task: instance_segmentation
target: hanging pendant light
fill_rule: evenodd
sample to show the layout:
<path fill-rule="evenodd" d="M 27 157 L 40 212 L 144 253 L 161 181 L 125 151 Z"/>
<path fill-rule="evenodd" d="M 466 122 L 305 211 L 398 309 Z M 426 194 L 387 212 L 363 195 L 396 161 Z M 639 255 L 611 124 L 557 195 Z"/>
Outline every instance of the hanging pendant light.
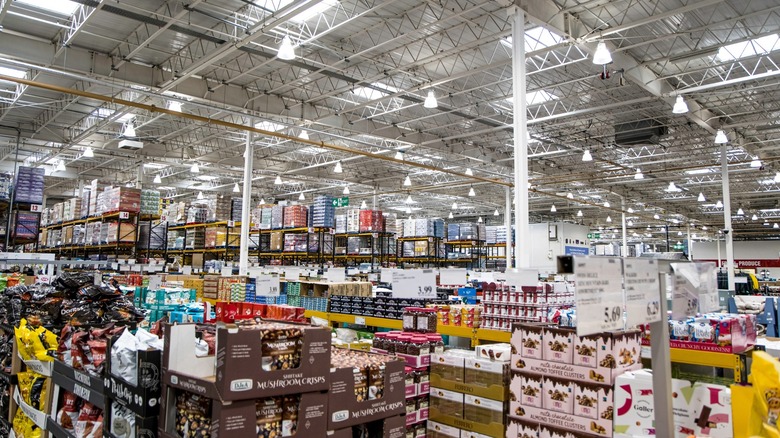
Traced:
<path fill-rule="evenodd" d="M 718 129 L 716 133 L 715 140 L 715 144 L 723 144 L 728 143 L 728 138 L 723 130 L 719 129 Z"/>
<path fill-rule="evenodd" d="M 585 150 L 582 156 L 582 161 L 585 162 L 589 162 L 593 160 L 591 153 L 589 150 Z"/>
<path fill-rule="evenodd" d="M 405 201 L 408 204 L 410 204 L 414 202 L 411 196 L 412 195 L 408 195 Z"/>
<path fill-rule="evenodd" d="M 408 174 L 407 174 L 404 180 L 403 185 L 403 186 L 407 186 L 407 187 L 412 185 L 411 179 L 410 178 Z"/>
<path fill-rule="evenodd" d="M 285 35 L 282 40 L 278 50 L 277 56 L 283 60 L 294 60 L 296 56 L 290 37 L 287 35 Z"/>
<path fill-rule="evenodd" d="M 398 150 L 399 151 L 396 151 L 394 158 L 397 160 L 403 160 L 404 158 L 404 154 L 402 151 Z"/>
<path fill-rule="evenodd" d="M 597 46 L 597 48 L 593 56 L 592 63 L 598 65 L 605 65 L 611 63 L 612 61 L 611 53 L 609 51 L 604 41 L 600 41 Z"/>
<path fill-rule="evenodd" d="M 424 107 L 429 109 L 433 109 L 438 107 L 438 103 L 433 91 L 434 90 L 430 90 L 427 95 L 427 96 L 424 101 Z"/>
<path fill-rule="evenodd" d="M 298 198 L 300 201 L 304 201 L 306 198 L 304 193 L 302 192 L 301 192 Z"/>
<path fill-rule="evenodd" d="M 780 172 L 779 173 L 778 171 L 774 177 L 774 182 L 776 183 L 780 183 Z"/>
<path fill-rule="evenodd" d="M 299 136 L 300 139 L 305 140 L 309 140 L 310 138 L 308 133 L 306 129 L 302 130 Z"/>
<path fill-rule="evenodd" d="M 634 209 L 631 207 L 630 206 L 627 210 L 627 211 L 629 214 L 633 214 L 634 213 Z"/>
<path fill-rule="evenodd" d="M 720 199 L 716 203 L 715 207 L 718 208 L 723 208 L 724 205 L 723 204 Z"/>
<path fill-rule="evenodd" d="M 573 199 L 574 197 L 574 196 L 570 191 L 567 195 L 567 199 Z"/>
<path fill-rule="evenodd" d="M 239 193 L 240 192 L 240 188 L 238 184 L 239 183 L 235 183 L 233 188 L 233 192 L 235 193 Z"/>
<path fill-rule="evenodd" d="M 681 189 L 677 187 L 673 181 L 672 182 L 671 181 L 666 189 L 666 192 L 680 192 L 681 190 Z"/>
<path fill-rule="evenodd" d="M 451 212 L 449 212 L 448 218 L 451 219 L 455 218 L 454 217 L 453 213 Z"/>
<path fill-rule="evenodd" d="M 406 211 L 405 209 L 406 214 L 411 214 L 412 212 L 411 208 L 407 206 Z"/>
<path fill-rule="evenodd" d="M 612 221 L 611 217 L 609 216 L 607 216 L 606 221 L 607 222 L 611 223 Z"/>
<path fill-rule="evenodd" d="M 739 216 L 743 216 L 744 214 L 744 212 L 742 208 L 740 207 L 737 212 L 738 217 Z"/>
<path fill-rule="evenodd" d="M 753 214 L 751 218 L 751 220 L 756 221 L 758 218 L 756 214 Z"/>
<path fill-rule="evenodd" d="M 554 204 L 551 207 L 550 212 L 554 213 L 557 212 L 557 209 Z"/>
<path fill-rule="evenodd" d="M 93 158 L 94 156 L 94 152 L 92 147 L 86 147 L 84 150 L 83 156 L 86 158 Z"/>
<path fill-rule="evenodd" d="M 483 218 L 480 216 L 478 219 L 478 223 L 482 223 L 483 222 Z"/>
<path fill-rule="evenodd" d="M 702 192 L 700 192 L 697 199 L 699 203 L 700 202 L 705 202 L 706 200 L 706 199 Z"/>
<path fill-rule="evenodd" d="M 653 216 L 655 220 L 659 220 L 660 218 L 660 216 L 656 213 L 657 214 L 653 214 L 655 215 Z"/>
<path fill-rule="evenodd" d="M 172 111 L 181 112 L 182 112 L 182 106 L 181 102 L 172 100 L 168 102 L 167 108 Z"/>
<path fill-rule="evenodd" d="M 576 215 L 578 217 L 582 217 L 583 215 L 582 211 L 580 210 L 579 209 Z"/>
<path fill-rule="evenodd" d="M 467 168 L 465 172 L 466 175 L 469 176 L 473 176 L 473 172 L 471 168 Z"/>
<path fill-rule="evenodd" d="M 364 199 L 361 203 L 360 208 L 363 209 L 367 209 L 367 204 L 365 200 Z"/>
<path fill-rule="evenodd" d="M 161 178 L 159 174 L 156 174 L 154 178 L 153 183 L 157 184 L 161 184 L 162 182 Z"/>
<path fill-rule="evenodd" d="M 126 122 L 123 132 L 123 137 L 128 138 L 135 138 L 136 136 L 136 132 L 134 128 L 134 126 L 132 122 L 128 122 L 127 124 Z"/>
<path fill-rule="evenodd" d="M 202 191 L 199 191 L 197 197 L 198 200 L 202 200 L 204 199 L 204 195 L 203 195 Z"/>
<path fill-rule="evenodd" d="M 341 161 L 337 161 L 334 167 L 333 173 L 342 173 L 343 171 Z"/>
<path fill-rule="evenodd" d="M 345 195 L 349 195 L 350 193 L 350 191 L 349 186 L 345 186 L 343 190 L 343 194 Z"/>
<path fill-rule="evenodd" d="M 60 160 L 58 160 L 55 170 L 56 171 L 58 171 L 63 172 L 67 170 L 64 162 L 61 158 Z"/>
<path fill-rule="evenodd" d="M 274 183 L 276 185 L 280 185 L 282 184 L 282 180 L 280 176 L 281 175 L 277 175 L 277 176 Z"/>
<path fill-rule="evenodd" d="M 193 163 L 193 164 L 190 169 L 190 172 L 193 173 L 199 173 L 200 171 L 199 167 L 197 163 Z"/>
<path fill-rule="evenodd" d="M 469 197 L 473 197 L 477 195 L 476 194 L 473 188 L 473 186 L 471 186 L 469 191 L 468 194 Z"/>
<path fill-rule="evenodd" d="M 688 106 L 684 99 L 682 95 L 677 95 L 675 103 L 673 107 L 673 113 L 676 114 L 683 114 L 688 112 L 689 110 Z"/>
<path fill-rule="evenodd" d="M 493 215 L 495 216 L 499 216 L 500 214 L 497 208 L 496 210 L 495 210 Z"/>
<path fill-rule="evenodd" d="M 757 157 L 752 157 L 752 159 L 750 163 L 750 167 L 753 168 L 760 168 L 762 167 L 762 163 L 760 159 Z"/>
<path fill-rule="evenodd" d="M 633 226 L 633 222 L 634 221 L 630 220 L 627 222 L 627 226 Z"/>
<path fill-rule="evenodd" d="M 641 169 L 637 168 L 635 173 L 634 178 L 636 180 L 640 180 L 644 179 L 644 176 L 642 172 L 641 173 Z"/>
<path fill-rule="evenodd" d="M 602 205 L 606 208 L 610 208 L 611 206 L 611 205 L 608 200 L 605 200 L 604 204 Z"/>
<path fill-rule="evenodd" d="M 453 202 L 452 206 L 452 210 L 457 210 L 458 208 L 458 204 L 455 202 Z"/>

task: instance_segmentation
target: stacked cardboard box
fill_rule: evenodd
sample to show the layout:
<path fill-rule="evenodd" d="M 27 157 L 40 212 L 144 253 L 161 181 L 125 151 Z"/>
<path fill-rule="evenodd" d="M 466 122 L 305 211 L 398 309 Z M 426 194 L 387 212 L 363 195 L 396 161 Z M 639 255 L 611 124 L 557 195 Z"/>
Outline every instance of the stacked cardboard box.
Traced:
<path fill-rule="evenodd" d="M 14 193 L 14 201 L 20 203 L 43 204 L 44 180 L 45 171 L 43 167 L 32 168 L 32 167 L 21 166 L 17 169 Z"/>
<path fill-rule="evenodd" d="M 274 205 L 271 209 L 271 229 L 280 229 L 285 228 L 285 205 Z M 264 217 L 265 215 L 265 209 L 264 211 Z"/>
<path fill-rule="evenodd" d="M 346 218 L 346 233 L 356 233 L 360 231 L 360 210 L 358 209 L 351 208 L 346 210 L 345 214 Z"/>
<path fill-rule="evenodd" d="M 40 216 L 38 213 L 34 213 L 18 211 L 15 217 L 15 223 L 13 227 L 13 237 L 16 239 L 37 239 L 39 230 L 39 224 Z"/>
<path fill-rule="evenodd" d="M 195 326 L 190 324 L 166 326 L 166 345 L 163 368 L 163 391 L 160 436 L 166 438 L 178 436 L 181 429 L 195 432 L 194 436 L 230 436 L 234 438 L 255 438 L 259 436 L 325 436 L 329 419 L 327 391 L 330 385 L 330 332 L 321 328 L 283 323 L 263 323 L 256 325 L 217 327 L 218 350 L 215 355 L 197 357 L 190 345 L 196 341 Z M 196 418 L 177 408 L 185 402 L 201 407 Z M 224 359 L 217 362 L 216 356 Z"/>
<path fill-rule="evenodd" d="M 384 232 L 384 218 L 380 210 L 359 210 L 359 232 Z"/>
<path fill-rule="evenodd" d="M 284 208 L 284 218 L 283 222 L 284 224 L 284 228 L 292 228 L 303 227 L 307 226 L 308 222 L 307 221 L 308 211 L 307 207 L 300 205 L 292 205 Z"/>
<path fill-rule="evenodd" d="M 0 173 L 0 200 L 10 200 L 12 184 L 13 179 L 11 175 L 7 173 Z"/>
<path fill-rule="evenodd" d="M 228 219 L 239 222 L 241 221 L 242 209 L 242 198 L 235 197 L 230 200 L 231 205 L 230 210 L 230 215 Z"/>
<path fill-rule="evenodd" d="M 516 438 L 523 436 L 518 431 L 522 421 L 547 426 L 564 428 L 583 435 L 612 436 L 614 412 L 614 384 L 618 376 L 626 372 L 641 368 L 640 357 L 640 332 L 636 330 L 604 333 L 588 336 L 577 336 L 574 329 L 541 324 L 524 323 L 514 325 L 511 340 L 513 352 L 512 359 L 512 378 L 510 389 L 512 395 L 509 408 L 510 417 L 520 421 L 507 430 L 507 437 Z"/>
<path fill-rule="evenodd" d="M 161 193 L 157 190 L 145 189 L 141 191 L 141 202 L 140 213 L 146 215 L 159 215 L 161 211 Z"/>
<path fill-rule="evenodd" d="M 310 218 L 311 222 L 310 226 L 315 227 L 320 227 L 333 228 L 335 225 L 335 208 L 333 205 L 333 197 L 328 195 L 317 195 L 315 198 L 311 208 Z"/>
<path fill-rule="evenodd" d="M 123 187 L 114 187 L 106 190 L 105 208 L 104 213 L 116 212 L 120 211 L 125 212 L 136 213 L 140 212 L 141 202 L 141 190 L 133 188 Z"/>

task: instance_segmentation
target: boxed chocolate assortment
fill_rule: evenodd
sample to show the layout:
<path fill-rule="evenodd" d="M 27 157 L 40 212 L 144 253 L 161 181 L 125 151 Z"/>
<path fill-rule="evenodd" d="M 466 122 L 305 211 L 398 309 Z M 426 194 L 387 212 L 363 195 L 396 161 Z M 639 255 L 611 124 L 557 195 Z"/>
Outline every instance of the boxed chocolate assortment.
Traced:
<path fill-rule="evenodd" d="M 242 400 L 298 393 L 329 390 L 331 354 L 331 333 L 323 328 L 279 322 L 260 322 L 219 325 L 216 330 L 216 358 L 212 355 L 197 357 L 191 346 L 196 338 L 194 324 L 166 326 L 164 364 L 166 368 L 165 384 L 187 390 L 197 388 L 199 392 L 226 401 Z"/>
<path fill-rule="evenodd" d="M 405 412 L 405 363 L 391 356 L 360 351 L 334 348 L 331 354 L 328 429 L 333 430 L 340 429 L 384 418 L 400 415 Z"/>

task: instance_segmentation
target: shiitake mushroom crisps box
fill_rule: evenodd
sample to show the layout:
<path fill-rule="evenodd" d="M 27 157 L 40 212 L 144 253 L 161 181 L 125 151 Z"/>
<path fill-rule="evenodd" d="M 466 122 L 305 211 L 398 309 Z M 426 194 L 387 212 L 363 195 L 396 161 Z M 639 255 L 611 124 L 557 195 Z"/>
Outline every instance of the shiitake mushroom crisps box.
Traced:
<path fill-rule="evenodd" d="M 261 322 L 249 324 L 218 324 L 216 336 L 216 356 L 197 357 L 193 348 L 196 337 L 194 324 L 166 326 L 164 364 L 166 371 L 165 384 L 177 385 L 174 379 L 181 382 L 191 382 L 191 391 L 201 391 L 204 385 L 198 381 L 212 383 L 220 400 L 229 401 L 255 399 L 273 396 L 328 390 L 330 378 L 331 336 L 329 331 L 322 328 L 297 324 L 273 322 Z"/>

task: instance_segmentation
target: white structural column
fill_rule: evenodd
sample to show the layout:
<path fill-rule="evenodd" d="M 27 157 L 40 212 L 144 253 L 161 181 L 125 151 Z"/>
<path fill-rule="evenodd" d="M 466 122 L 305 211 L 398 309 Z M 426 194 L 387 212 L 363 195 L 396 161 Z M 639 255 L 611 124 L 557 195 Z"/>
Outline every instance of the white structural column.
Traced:
<path fill-rule="evenodd" d="M 726 255 L 728 278 L 728 289 L 734 292 L 735 286 L 734 252 L 733 243 L 733 237 L 731 217 L 731 208 L 728 165 L 727 154 L 727 143 L 721 144 L 721 162 L 722 184 L 724 211 L 724 236 L 726 247 Z"/>
<path fill-rule="evenodd" d="M 694 261 L 693 252 L 693 240 L 691 236 L 691 230 L 690 223 L 688 223 L 687 226 L 687 239 L 688 255 L 688 259 L 692 261 L 693 259 Z"/>
<path fill-rule="evenodd" d="M 247 275 L 248 267 L 249 242 L 250 219 L 252 184 L 253 159 L 252 132 L 247 130 L 246 134 L 245 159 L 243 181 L 242 207 L 241 216 L 240 241 L 239 270 L 239 275 Z M 254 126 L 250 117 L 249 126 Z"/>
<path fill-rule="evenodd" d="M 523 10 L 517 7 L 513 7 L 512 13 L 512 29 L 513 47 L 512 51 L 513 79 L 514 145 L 514 180 L 515 202 L 515 268 L 530 268 L 530 253 L 529 248 L 530 242 L 528 188 L 527 123 L 526 77 L 525 34 L 524 28 L 525 22 L 525 14 Z M 508 239 L 511 229 L 507 229 Z"/>
<path fill-rule="evenodd" d="M 625 205 L 625 201 L 623 197 L 621 197 L 621 207 L 622 229 L 622 257 L 627 257 L 629 256 L 627 240 L 627 229 L 626 222 Z"/>
<path fill-rule="evenodd" d="M 505 189 L 505 208 L 504 225 L 506 229 L 506 242 L 505 246 L 506 258 L 506 269 L 510 269 L 512 266 L 512 234 L 511 230 L 512 214 L 511 216 L 512 203 L 511 188 L 507 186 Z"/>

